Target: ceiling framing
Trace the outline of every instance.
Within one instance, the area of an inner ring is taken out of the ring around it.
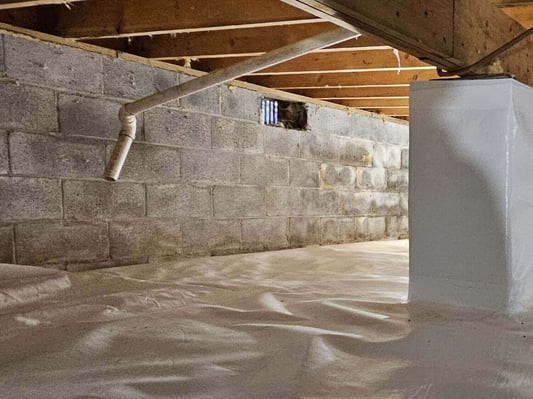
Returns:
[[[450,69],[461,66],[482,53],[493,48],[495,34],[483,26],[471,29],[476,41],[475,55],[456,48],[462,31],[462,24],[478,23],[467,9],[458,17],[454,0],[407,1],[319,0],[92,0],[66,2],[58,0],[0,0],[0,22],[54,35],[152,59],[190,67],[205,72],[210,72],[335,28],[339,25],[360,28],[366,35],[303,56],[242,78],[248,82],[297,94],[396,117],[407,118],[409,114],[409,81],[419,79],[433,79],[438,77],[435,65]],[[503,38],[514,35],[522,28],[514,19],[525,27],[533,26],[533,1],[494,0],[494,5],[488,4],[491,18],[499,21],[514,18],[509,35],[502,35],[499,29],[491,29]],[[490,17],[483,16],[488,23]]]

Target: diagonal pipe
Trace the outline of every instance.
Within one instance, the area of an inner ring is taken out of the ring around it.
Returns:
[[[120,173],[125,162],[130,148],[135,138],[136,124],[136,115],[152,108],[163,104],[201,91],[286,61],[299,57],[312,51],[333,45],[355,37],[359,37],[360,33],[340,28],[332,31],[325,32],[313,37],[291,44],[231,66],[194,79],[122,106],[119,113],[119,117],[122,125],[118,140],[115,145],[112,156],[108,163],[104,177],[108,180],[114,181],[118,180]]]

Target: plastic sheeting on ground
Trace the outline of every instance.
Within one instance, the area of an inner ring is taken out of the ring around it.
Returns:
[[[26,267],[0,265],[0,398],[380,398],[529,398],[533,396],[533,317],[523,314],[514,319],[495,314],[430,307],[409,307],[406,303],[408,284],[408,254],[406,241],[352,244],[176,261],[71,274]]]

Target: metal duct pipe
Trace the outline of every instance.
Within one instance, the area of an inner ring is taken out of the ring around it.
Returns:
[[[291,44],[231,66],[191,80],[136,101],[123,105],[118,116],[122,123],[122,128],[119,134],[119,138],[114,148],[113,154],[107,166],[105,173],[105,179],[113,181],[118,180],[122,168],[125,162],[128,152],[135,137],[135,116],[140,113],[152,108],[223,83],[295,58],[315,50],[333,45],[361,35],[360,33],[341,29],[325,32],[313,37]]]

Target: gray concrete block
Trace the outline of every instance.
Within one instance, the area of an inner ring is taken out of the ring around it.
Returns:
[[[357,168],[357,188],[364,190],[385,190],[387,187],[387,175],[386,170],[380,167],[374,168]]]
[[[212,129],[212,148],[217,149],[240,151],[255,153],[259,153],[263,152],[263,131],[258,123],[221,118],[214,118]]]
[[[407,146],[409,143],[409,125],[402,123],[397,123],[389,121],[384,121],[384,140],[381,141],[391,144],[394,144],[403,146]]]
[[[56,137],[33,134],[17,133],[10,133],[10,145],[11,167],[13,174],[27,175],[47,177],[101,177],[105,167],[104,163],[105,147],[103,143],[96,143],[92,144],[70,141]]]
[[[306,133],[301,133],[300,140],[300,147],[301,158],[312,160],[319,160],[323,162],[337,162],[339,159],[339,140],[334,136],[320,134]]]
[[[371,192],[356,193],[352,192],[340,192],[340,210],[343,215],[352,215],[357,216],[366,215],[370,213],[373,205],[373,197]]]
[[[211,215],[211,191],[209,187],[203,187],[186,184],[167,184],[163,185],[147,185],[147,208],[149,217],[188,217],[209,218]]]
[[[121,181],[129,180],[143,182],[168,182],[180,180],[180,150],[176,149],[145,144],[133,144],[129,153],[120,177]],[[113,145],[107,145],[107,160],[112,156]]]
[[[181,225],[178,220],[169,218],[161,219],[145,219],[116,222],[110,222],[110,236],[111,248],[111,258],[140,257],[146,256],[155,257],[172,256],[179,255],[181,251],[182,241]]]
[[[308,128],[314,132],[324,134],[328,133],[338,135],[352,137],[354,133],[354,128],[350,114],[344,111],[326,107],[313,106],[309,105],[308,108]]]
[[[329,244],[338,243],[340,240],[340,236],[339,232],[340,228],[336,218],[320,218],[320,244]]]
[[[187,147],[203,148],[207,149],[211,148],[211,117],[202,114],[181,112],[176,110],[165,108],[156,108],[145,113],[145,133],[147,141],[155,143]]]
[[[214,214],[216,218],[233,218],[260,217],[266,215],[265,194],[265,189],[261,187],[239,187],[217,186],[213,190],[214,200]]]
[[[372,192],[372,205],[369,213],[375,215],[402,215],[401,202],[401,198],[399,193]]]
[[[386,233],[387,237],[399,239],[400,238],[408,238],[408,216],[386,216]]]
[[[17,85],[9,82],[0,82],[0,116],[0,128],[8,130],[21,130],[29,132],[42,132],[44,133],[53,132],[58,131],[56,103],[54,92],[44,89]]]
[[[355,220],[352,218],[344,218],[340,219],[336,219],[339,226],[339,242],[354,242],[356,234],[356,229]]]
[[[210,114],[221,114],[221,86],[215,86],[195,94],[189,95],[180,99],[180,106],[186,110],[202,112]],[[180,84],[196,78],[196,77],[183,74],[178,74]]]
[[[60,222],[42,222],[38,223],[24,223],[16,226],[16,240],[17,262],[21,264],[37,265],[46,264],[55,264],[67,261],[73,261],[78,262],[92,260],[102,260],[108,258],[109,244],[107,232],[107,224],[101,223]]]
[[[402,149],[401,152],[401,167],[407,169],[409,168],[409,149]]]
[[[239,182],[240,174],[240,156],[236,153],[216,151],[190,150],[182,150],[182,166],[181,170],[183,178],[189,180],[206,181],[218,183],[235,183]]]
[[[379,167],[397,169],[401,169],[401,147],[397,146],[382,144],[375,144],[374,147],[373,160],[374,158],[374,166]]]
[[[373,148],[372,143],[350,139],[343,139],[338,142],[339,146],[339,160],[342,165],[361,166],[371,167],[373,164]]]
[[[250,120],[258,123],[260,119],[260,111],[261,95],[257,92],[251,90],[239,88],[232,86],[221,86],[221,106],[222,114],[231,117]]]
[[[117,139],[121,126],[118,114],[121,104],[117,102],[104,99],[65,94],[60,93],[58,97],[59,121],[59,126],[61,134],[104,138]],[[142,114],[137,116],[137,139],[143,139],[142,130]]]
[[[9,170],[9,165],[8,142],[8,137],[6,132],[0,131],[0,175],[4,174],[8,174]]]
[[[183,222],[183,242],[185,255],[197,255],[220,254],[235,253],[240,251],[241,245],[241,224],[239,220],[205,220],[191,219]]]
[[[0,177],[0,221],[18,220],[27,219],[60,219],[62,214],[61,201],[62,201],[60,180],[40,179],[12,177]]]
[[[300,246],[314,244],[319,244],[320,240],[320,218],[294,217],[290,219],[289,226],[289,241],[292,246]]]
[[[320,187],[323,189],[331,189],[335,188],[340,189],[353,190],[355,186],[356,180],[356,168],[349,166],[339,166],[328,164],[322,164],[320,171]]]
[[[242,225],[242,233],[243,239],[242,246],[244,251],[254,251],[271,250],[287,248],[289,246],[288,237],[288,219],[284,218],[270,218],[268,219],[253,219],[243,220]]]
[[[408,213],[408,202],[409,204],[408,197],[408,193],[400,193],[400,206],[401,212],[403,215],[407,215]]]
[[[67,263],[64,269],[70,272],[81,272],[115,267],[145,264],[149,261],[148,257],[140,257],[138,258],[128,258],[112,259],[99,261],[79,262]]]
[[[15,263],[14,257],[13,248],[13,226],[2,226],[0,229],[0,263]]]
[[[408,170],[403,169],[401,170],[387,170],[387,185],[389,189],[397,191],[408,191]]]
[[[266,154],[289,157],[300,157],[300,144],[299,146],[300,134],[298,131],[268,126],[264,126],[262,127],[264,139],[264,150]]]
[[[377,240],[385,238],[386,226],[385,217],[359,217],[355,219],[356,225],[356,239],[363,241],[373,240]]]
[[[72,48],[14,36],[6,35],[4,39],[5,43],[5,63],[8,77],[23,83],[28,83],[58,88],[97,93],[102,93],[102,55]]]
[[[104,181],[80,181],[66,180],[63,184],[64,212],[66,218],[82,220],[103,219],[115,219],[135,217],[142,217],[145,213],[145,193],[143,185],[130,183],[115,183]]]
[[[103,71],[104,77],[103,88],[104,94],[116,97],[131,99],[137,99],[142,98],[176,85],[178,82],[177,73],[170,71],[152,67],[116,58],[103,57]],[[177,102],[174,102],[169,104],[177,107]]]
[[[378,142],[387,142],[388,138],[386,132],[386,127],[385,129],[386,122],[382,118],[359,114],[352,114],[351,120],[355,135],[354,137],[365,139]]]
[[[5,66],[4,47],[4,35],[0,35],[0,77],[6,76],[5,75]]]
[[[300,194],[300,189],[289,187],[266,187],[266,210],[268,216],[294,216],[302,214],[302,208]]]
[[[339,212],[339,197],[337,192],[330,190],[308,189],[303,189],[300,191],[303,214],[307,216],[316,216],[337,215]]]
[[[278,185],[285,186],[289,184],[289,159],[266,157],[263,155],[243,155],[241,159],[241,182],[245,184],[261,186],[270,185]]]
[[[320,163],[316,162],[297,159],[290,159],[290,185],[298,187],[319,187],[320,183],[319,181],[320,167]]]

